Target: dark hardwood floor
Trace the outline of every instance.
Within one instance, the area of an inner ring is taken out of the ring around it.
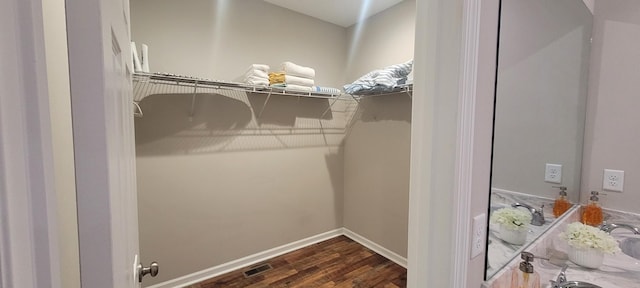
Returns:
[[[271,265],[272,269],[254,276],[246,278],[242,272],[258,266],[262,263],[241,269],[189,286],[189,288],[215,288],[230,287],[234,288],[257,287],[351,287],[364,288],[383,287],[387,288],[396,287],[406,287],[406,269],[370,250],[345,236],[340,236],[271,259],[265,262]]]

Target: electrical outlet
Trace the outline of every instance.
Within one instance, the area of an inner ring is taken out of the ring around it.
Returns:
[[[487,222],[485,213],[478,215],[473,218],[472,236],[471,259],[475,258],[483,252],[486,246],[485,244],[486,238],[486,228]]]
[[[562,181],[562,165],[558,164],[551,164],[547,163],[545,167],[545,179],[544,177],[545,182],[555,183],[560,184]]]
[[[614,191],[619,192],[623,192],[624,180],[624,171],[618,170],[604,169],[603,184],[603,190]]]

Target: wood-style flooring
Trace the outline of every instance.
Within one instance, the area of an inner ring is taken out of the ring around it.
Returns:
[[[344,236],[340,236],[273,258],[263,263],[270,263],[273,269],[245,279],[243,272],[260,265],[261,263],[221,275],[190,286],[188,288],[216,288],[293,287],[340,287],[375,288],[373,287],[395,288],[406,287],[406,269],[370,250],[356,242]]]

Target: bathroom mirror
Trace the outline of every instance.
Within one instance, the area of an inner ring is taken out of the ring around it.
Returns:
[[[543,211],[546,221],[540,225],[528,225],[526,241],[521,246],[505,242],[496,225],[489,223],[486,279],[488,279],[549,227],[555,218],[552,212],[552,204],[560,190],[552,186],[567,186],[568,198],[573,204],[579,202],[580,179],[587,93],[591,34],[593,15],[583,0],[507,0],[501,2],[500,22],[492,167],[490,213],[518,202],[529,205],[538,210],[544,205]],[[517,208],[527,212],[527,208]]]

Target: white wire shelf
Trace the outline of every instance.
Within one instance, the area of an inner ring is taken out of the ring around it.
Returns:
[[[275,94],[289,96],[293,96],[319,98],[334,98],[340,96],[342,93],[333,94],[331,93],[291,90],[285,88],[265,86],[260,86],[248,85],[243,83],[224,81],[220,81],[183,76],[164,74],[136,72],[133,76],[134,88],[134,101],[139,102],[145,98],[154,94],[162,93],[162,86],[180,86],[185,87],[215,89],[238,90],[252,93]]]
[[[387,91],[364,91],[354,95],[343,93],[332,93],[292,90],[280,87],[260,86],[248,85],[243,83],[224,81],[219,81],[185,76],[157,73],[152,73],[136,72],[133,76],[133,95],[135,110],[135,115],[139,117],[143,116],[142,110],[138,104],[145,98],[153,95],[168,94],[184,94],[192,96],[192,102],[190,115],[192,118],[195,109],[196,97],[197,93],[210,93],[219,90],[236,91],[250,93],[266,94],[267,98],[257,117],[260,117],[268,103],[271,96],[274,95],[328,99],[331,101],[329,106],[320,117],[328,113],[337,101],[351,99],[357,102],[364,98],[404,93],[411,96],[413,88],[412,84],[399,86]]]
[[[352,94],[351,96],[357,101],[364,98],[373,97],[393,95],[400,94],[406,94],[411,97],[413,90],[413,84],[407,84],[401,85],[395,87],[388,90],[380,91],[382,90],[367,90]]]
[[[336,101],[341,98],[344,94],[340,93],[335,94],[331,93],[291,90],[285,88],[279,87],[259,86],[249,85],[242,83],[204,79],[185,76],[155,73],[136,72],[133,76],[133,86],[135,113],[136,117],[142,117],[143,113],[138,103],[147,97],[160,94],[191,94],[192,98],[192,102],[190,115],[192,118],[195,107],[195,98],[198,93],[210,93],[216,90],[238,91],[249,93],[267,94],[267,98],[257,117],[260,117],[268,103],[271,96],[276,95],[300,97],[328,99],[332,99],[331,105],[320,117],[324,116],[331,108]]]

